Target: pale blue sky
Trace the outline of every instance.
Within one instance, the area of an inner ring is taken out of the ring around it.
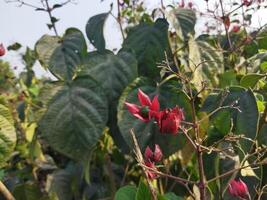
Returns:
[[[37,12],[32,8],[26,6],[18,7],[14,4],[7,4],[4,0],[0,0],[0,43],[2,42],[6,46],[17,42],[21,43],[24,47],[27,46],[33,48],[36,41],[44,34],[55,34],[51,31],[49,31],[46,25],[49,21],[47,13],[43,12]],[[74,27],[78,28],[84,32],[86,23],[90,16],[96,15],[96,14],[109,11],[111,2],[115,3],[113,12],[116,16],[116,0],[104,0],[102,3],[101,0],[76,0],[78,4],[69,4],[54,11],[54,16],[61,19],[57,24],[57,28],[60,35],[69,27]],[[108,18],[105,29],[105,33],[107,44],[107,48],[111,49],[120,47],[121,41],[121,35],[116,21],[111,17]],[[17,52],[9,51],[2,59],[10,62],[12,66],[18,66],[18,70],[17,73],[22,70],[23,66]],[[260,20],[261,25],[267,22],[266,10],[262,10],[258,15],[253,15],[253,26],[258,26]],[[147,6],[151,8],[155,7],[160,4],[160,0],[146,0]],[[203,9],[205,0],[193,0],[194,4],[198,5],[198,9]],[[35,71],[39,76],[47,73],[39,66],[36,66]],[[50,0],[51,4],[60,2],[64,2],[64,0]],[[179,2],[179,0],[164,0],[165,3],[172,2]],[[32,3],[39,2],[39,0],[24,0]],[[24,48],[19,51],[23,53]],[[229,2],[234,0],[225,0]]]

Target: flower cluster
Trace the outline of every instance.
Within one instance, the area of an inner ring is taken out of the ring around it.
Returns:
[[[145,162],[144,164],[148,167],[152,168],[156,170],[155,162],[160,162],[163,156],[162,152],[158,144],[155,144],[154,151],[154,152],[151,150],[149,146],[148,145],[145,151],[144,158],[145,158]],[[146,170],[146,174],[149,179],[152,179],[157,178],[157,174],[151,170]]]
[[[229,192],[232,196],[237,197],[241,199],[247,199],[248,195],[249,197],[249,192],[246,184],[240,179],[239,180],[235,181],[237,180],[232,180],[230,183],[229,188]]]
[[[145,122],[149,122],[150,120],[154,119],[158,126],[161,133],[176,134],[178,133],[178,130],[181,124],[181,121],[185,119],[184,118],[183,110],[177,107],[173,108],[168,108],[161,111],[160,110],[160,105],[158,100],[158,96],[155,96],[151,102],[150,98],[140,89],[138,91],[138,98],[141,105],[140,106],[138,105],[126,102],[125,103],[130,113],[132,114],[139,119]]]

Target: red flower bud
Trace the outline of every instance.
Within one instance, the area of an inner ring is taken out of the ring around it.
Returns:
[[[185,3],[184,0],[181,0],[181,3],[179,5],[180,8],[184,8],[185,7]]]
[[[244,199],[248,197],[249,196],[249,192],[246,184],[240,179],[238,180],[240,181],[232,180],[230,183],[229,188],[229,192],[232,196],[237,197]]]
[[[145,159],[152,162],[159,162],[162,158],[163,155],[161,150],[158,144],[155,144],[155,148],[153,153],[149,146],[148,145],[145,151]]]
[[[250,6],[252,4],[252,0],[243,0],[243,4],[246,6]]]
[[[149,179],[153,179],[158,177],[158,175],[151,170],[147,169],[146,168],[145,172],[147,176]],[[146,161],[145,164],[146,166],[156,170],[157,169],[153,162],[149,161]]]
[[[158,100],[158,96],[155,96],[151,102],[150,98],[140,89],[138,91],[138,98],[141,105],[141,106],[134,104],[126,102],[125,103],[130,113],[131,113],[136,117],[141,120],[145,122],[149,122],[152,117],[159,111],[160,107],[159,101]]]
[[[161,133],[164,133],[177,134],[182,120],[184,120],[184,117],[183,110],[177,107],[176,107],[172,109],[166,109],[158,113],[156,117],[155,117]]]
[[[234,33],[239,32],[240,28],[240,26],[236,25],[234,25],[232,29],[232,32],[236,32]]]
[[[3,45],[4,44],[0,44],[0,56],[4,56],[6,51],[5,50],[5,49]]]
[[[191,10],[193,6],[193,3],[192,2],[188,2],[188,6]]]
[[[229,30],[230,24],[230,20],[229,16],[225,16],[221,18],[223,21],[223,23],[227,30],[228,28]]]

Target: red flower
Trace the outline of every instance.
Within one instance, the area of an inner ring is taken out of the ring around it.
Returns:
[[[153,153],[149,146],[148,145],[145,151],[145,159],[149,161],[155,162],[159,162],[162,158],[163,155],[161,150],[158,144],[155,144],[155,148]]]
[[[154,172],[152,170],[146,169],[145,172],[147,176],[149,179],[153,179],[158,177],[158,175]],[[146,166],[151,168],[157,170],[156,165],[155,167],[154,162],[149,161],[145,161],[145,164]]]
[[[6,55],[5,54],[5,49],[3,45],[4,44],[0,44],[0,56]]]
[[[232,29],[232,32],[236,32],[235,33],[239,31],[240,30],[240,26],[236,25],[234,25]]]
[[[160,107],[158,99],[158,96],[155,96],[151,102],[150,98],[140,89],[138,91],[138,98],[141,105],[142,106],[138,106],[138,105],[126,102],[125,103],[130,113],[131,113],[136,117],[141,120],[145,122],[148,122],[151,118],[155,116],[158,111],[159,111]]]
[[[176,107],[172,109],[166,109],[162,111],[159,112],[155,118],[156,118],[161,133],[164,133],[177,134],[182,120],[184,120],[184,117],[183,110],[177,107]]]
[[[240,179],[238,180],[240,181],[232,180],[230,183],[229,188],[229,192],[232,196],[242,198],[247,198],[249,196],[249,192],[246,184]]]

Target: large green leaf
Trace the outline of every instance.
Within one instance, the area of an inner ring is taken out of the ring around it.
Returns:
[[[195,40],[191,38],[189,41],[188,45],[189,49],[189,64],[190,68],[194,71],[193,77],[193,81],[198,89],[201,89],[203,81],[213,85],[217,85],[219,82],[218,74],[223,73],[224,69],[223,59],[223,55],[222,52],[216,49],[207,42],[206,42],[202,40]]]
[[[138,119],[133,116],[128,111],[124,104],[126,102],[134,103],[140,105],[137,96],[138,88],[139,88],[151,97],[153,97],[158,94],[161,108],[172,108],[177,105],[184,109],[186,120],[189,119],[190,121],[192,112],[189,104],[189,100],[184,93],[180,91],[175,85],[171,84],[162,85],[161,87],[156,87],[154,83],[144,78],[137,78],[134,82],[127,87],[124,92],[120,99],[118,107],[118,125],[123,137],[131,149],[132,147],[132,141],[133,140],[129,139],[130,135],[129,131],[133,128],[137,139],[140,146],[143,150],[148,144],[154,145],[152,144],[157,143],[162,147],[163,151],[166,156],[171,154],[179,149],[183,147],[185,141],[182,134],[172,135],[168,134],[160,134],[157,125],[152,121],[148,123],[145,123]]]
[[[95,80],[88,76],[82,76],[76,78],[70,83],[63,86],[56,94],[50,102],[47,112],[44,115],[40,122],[40,129],[42,134],[47,140],[50,145],[56,150],[74,159],[79,160],[85,159],[102,134],[107,120],[108,111],[106,98],[102,88]]]
[[[125,186],[121,188],[116,192],[115,197],[114,199],[117,200],[135,200],[136,192],[137,190],[135,186],[128,185],[126,186]]]
[[[83,57],[87,50],[86,43],[82,33],[78,30],[73,28],[67,30],[64,36],[60,45],[54,51],[50,58],[49,67],[48,67],[51,72],[52,73],[58,78],[62,80],[71,80],[73,77],[74,73],[77,68],[82,62]]]
[[[103,13],[94,16],[89,19],[86,26],[86,33],[88,38],[92,44],[96,47],[98,51],[102,51],[105,50],[105,41],[103,31],[105,22],[109,14],[110,13]]]
[[[174,27],[179,38],[183,41],[187,40],[190,33],[193,34],[195,33],[194,29],[196,22],[196,15],[194,11],[191,9],[177,8],[168,12],[167,15],[168,20],[173,27]]]
[[[14,149],[16,142],[16,132],[14,127],[13,122],[12,116],[9,110],[4,105],[0,104],[0,166],[1,168],[10,157],[12,152]]]
[[[111,52],[107,51],[102,53],[98,52],[93,52],[89,54],[85,63],[82,70],[81,74],[86,74],[90,75],[100,82],[106,90],[109,100],[116,100],[121,94],[125,87],[137,77],[137,61],[134,55],[129,52],[125,51],[120,51],[116,56]]]
[[[156,67],[158,62],[159,64],[165,57],[165,52],[169,53],[168,46],[169,48],[168,41],[168,22],[164,19],[158,19],[153,25],[149,24],[143,23],[133,28],[129,31],[128,35],[123,44],[123,47],[130,48],[134,50],[136,54],[138,62],[138,69],[139,75],[142,75],[150,77],[159,77],[159,73],[160,69]]]
[[[37,42],[35,45],[35,51],[37,55],[37,57],[43,67],[48,68],[49,64],[50,58],[54,51],[60,44],[60,37],[57,36],[43,35]]]

